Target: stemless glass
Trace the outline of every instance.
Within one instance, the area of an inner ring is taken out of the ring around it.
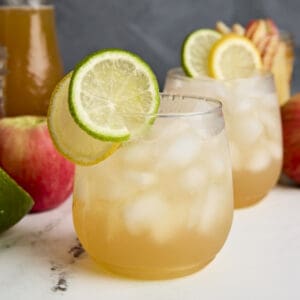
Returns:
[[[210,78],[188,78],[180,68],[175,68],[168,72],[165,85],[165,91],[167,92],[216,98],[222,101],[232,160],[233,172],[234,196],[235,208],[252,205],[262,199],[276,183],[280,175],[282,163],[282,143],[280,115],[278,100],[274,84],[273,76],[269,73],[257,75],[249,78],[221,81]]]
[[[207,100],[199,98],[162,94],[160,111],[155,117],[155,122],[139,137],[122,145],[117,151],[104,161],[94,166],[76,166],[73,209],[73,218],[76,231],[81,242],[88,253],[95,261],[113,272],[138,278],[168,278],[182,276],[199,270],[212,260],[224,244],[231,226],[233,214],[233,199],[230,155],[224,127],[224,121],[220,102],[213,100]]]

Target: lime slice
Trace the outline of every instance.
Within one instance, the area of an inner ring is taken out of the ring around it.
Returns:
[[[69,105],[70,111],[76,123],[85,131],[92,136],[101,140],[118,142],[127,140],[147,124],[153,122],[154,114],[158,111],[160,98],[159,93],[159,88],[156,77],[149,66],[140,58],[136,55],[129,52],[117,49],[107,49],[95,53],[89,56],[80,63],[76,68],[73,73],[70,85],[69,96]]]
[[[211,76],[218,79],[230,79],[243,78],[247,77],[252,76],[259,70],[262,68],[262,64],[260,55],[257,49],[253,43],[247,38],[236,34],[235,34],[228,34],[216,42],[212,48],[209,57],[209,67]]]
[[[203,75],[207,76],[209,74],[208,65],[208,59],[209,53],[212,47],[217,40],[221,38],[222,35],[216,31],[209,29],[199,29],[189,34],[185,39],[182,46],[181,58],[182,62],[182,66],[184,70],[187,75],[193,77],[197,77]]]
[[[4,170],[0,168],[0,233],[13,226],[27,214],[33,206],[34,202],[30,195],[17,184]]]
[[[74,121],[69,111],[68,100],[69,85],[71,77],[71,73],[68,73],[58,84],[52,94],[48,112],[48,126],[51,137],[58,151],[65,157],[75,163],[81,165],[88,165],[95,164],[103,160],[115,151],[119,145],[118,143],[104,142],[94,138],[89,135],[79,127]]]

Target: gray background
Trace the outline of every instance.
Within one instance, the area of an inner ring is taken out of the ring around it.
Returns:
[[[275,20],[279,27],[290,32],[294,35],[297,56],[293,82],[293,92],[300,91],[300,65],[299,61],[300,33],[300,0],[204,0],[90,0],[54,0],[56,7],[57,30],[66,73],[72,69],[78,61],[91,52],[99,49],[112,47],[123,48],[135,52],[150,64],[157,76],[162,87],[167,70],[180,64],[179,54],[182,41],[189,32],[195,29],[203,27],[214,27],[216,20],[222,20],[229,24],[239,22],[244,25],[252,18],[258,18],[269,17]]]

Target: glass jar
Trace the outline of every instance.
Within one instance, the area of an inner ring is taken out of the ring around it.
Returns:
[[[6,66],[7,57],[6,52],[6,48],[0,46],[0,118],[3,117],[4,117],[4,106],[3,108],[4,100],[4,91],[3,93],[5,86]]]
[[[35,0],[2,0],[0,3],[0,44],[6,47],[8,54],[6,84],[4,92],[5,94],[4,111],[6,116],[25,115],[46,115],[50,96],[53,89],[62,76],[63,72],[56,35],[54,13],[54,8],[50,1]]]
[[[280,175],[282,163],[282,135],[280,115],[278,100],[273,77],[271,73],[259,74],[253,77],[222,81],[207,77],[199,78],[191,78],[186,76],[181,68],[175,68],[168,72],[164,89],[165,92],[208,97],[212,97],[220,100],[223,104],[224,114],[232,158],[234,191],[234,200],[236,208],[252,205],[262,199],[276,183]]]
[[[86,251],[95,261],[113,272],[133,277],[150,279],[167,278],[182,276],[199,270],[212,260],[221,249],[228,235],[231,226],[233,214],[233,205],[231,163],[220,102],[198,98],[175,96],[162,93],[160,110],[153,125],[140,138],[126,143],[106,160],[94,166],[76,166],[73,209],[73,218],[77,234]]]

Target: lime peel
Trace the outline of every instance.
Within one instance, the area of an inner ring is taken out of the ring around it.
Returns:
[[[187,35],[182,45],[181,54],[181,59],[182,67],[186,74],[191,77],[197,77],[201,75],[205,76],[209,75],[208,64],[208,59],[209,53],[212,47],[216,41],[220,39],[222,35],[216,31],[211,29],[199,29],[194,31]]]
[[[0,233],[8,229],[14,225],[18,222],[30,211],[33,206],[34,202],[31,196],[20,186],[1,168],[0,169],[0,223]]]
[[[104,49],[89,56],[79,63],[72,74],[69,91],[69,109],[74,120],[82,130],[94,137],[103,141],[120,142],[128,140],[136,129],[138,132],[137,126],[144,126],[144,123],[153,123],[153,116],[158,111],[160,99],[158,83],[156,77],[149,66],[138,56],[130,52],[118,49]],[[144,114],[144,120],[133,126],[129,123],[133,120],[129,114],[139,113]],[[89,89],[89,83],[93,92],[89,94],[84,94],[84,90]],[[121,85],[128,83],[128,86],[122,89],[122,95],[119,90]],[[102,111],[108,112],[104,116],[98,117]],[[131,92],[137,92],[136,96]]]

